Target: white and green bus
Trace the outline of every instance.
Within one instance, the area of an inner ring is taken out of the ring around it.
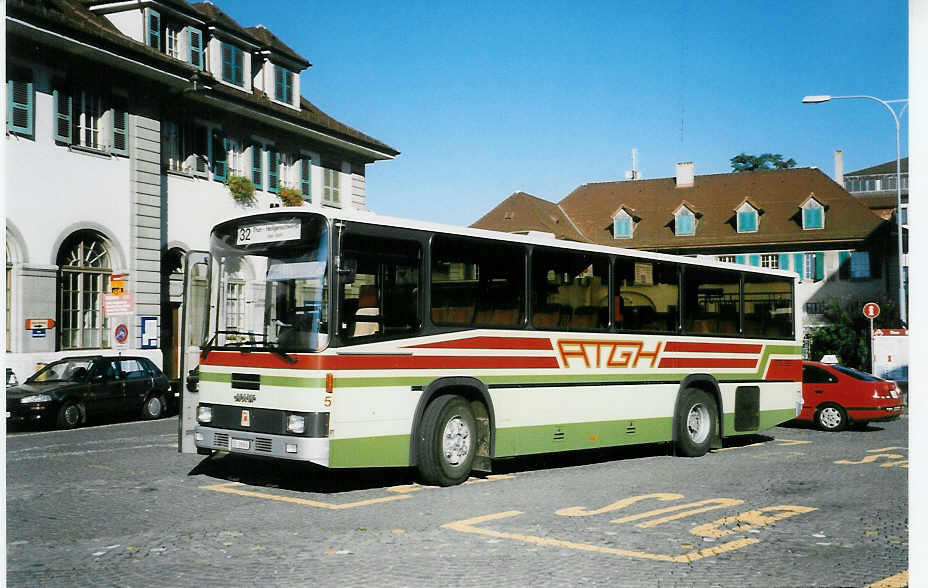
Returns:
[[[648,443],[672,442],[678,455],[700,456],[732,436],[753,434],[794,418],[801,408],[801,351],[795,306],[795,273],[559,240],[543,235],[518,235],[339,211],[324,213],[287,209],[239,217],[214,227],[209,252],[188,253],[185,308],[186,369],[190,374],[179,431],[182,450],[207,454],[217,451],[311,462],[331,468],[412,466],[427,484],[452,485],[464,481],[472,470],[489,471],[494,458]]]

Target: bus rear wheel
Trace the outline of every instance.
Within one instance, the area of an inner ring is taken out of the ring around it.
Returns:
[[[462,483],[469,477],[474,459],[477,442],[477,431],[475,418],[467,400],[457,395],[441,395],[436,398],[426,407],[417,433],[416,450],[418,470],[423,483],[444,486],[449,486]]]
[[[705,391],[693,388],[689,388],[683,391],[678,405],[679,410],[675,424],[676,430],[676,446],[678,454],[689,457],[698,457],[707,453],[718,430],[718,414],[715,400]]]

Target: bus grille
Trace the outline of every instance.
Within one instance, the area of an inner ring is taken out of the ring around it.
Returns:
[[[228,449],[230,445],[230,439],[228,434],[220,433],[216,433],[214,436],[214,445],[222,447]]]
[[[255,438],[255,450],[263,452],[272,452],[272,440],[267,438]]]

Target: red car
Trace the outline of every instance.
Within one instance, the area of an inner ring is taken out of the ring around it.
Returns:
[[[897,419],[903,413],[903,404],[900,391],[894,383],[851,368],[838,365],[807,361],[803,361],[802,374],[803,408],[797,420],[812,421],[819,428],[825,431],[841,431],[850,423],[862,426],[871,421],[884,421]]]

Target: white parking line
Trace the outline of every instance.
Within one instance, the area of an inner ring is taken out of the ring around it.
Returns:
[[[8,453],[7,458],[7,463],[20,461],[33,460],[69,456],[75,456],[111,452],[152,448],[166,448],[177,447],[173,444],[144,444],[146,445],[123,446],[105,449],[96,449],[79,451],[61,452],[49,452],[33,455],[27,455],[19,457],[11,457]]]

